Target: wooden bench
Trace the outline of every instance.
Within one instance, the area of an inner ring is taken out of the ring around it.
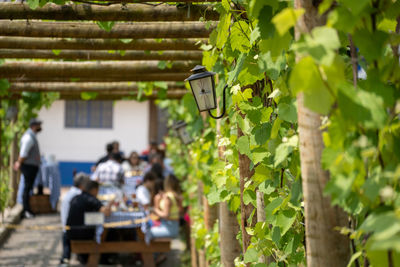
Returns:
[[[142,240],[140,241],[105,241],[100,244],[94,241],[85,241],[71,240],[71,252],[79,254],[89,254],[87,266],[97,266],[99,259],[101,253],[141,253],[143,261],[144,267],[154,267],[155,265],[153,253],[158,252],[166,252],[170,251],[171,239],[158,239],[154,240],[148,245]]]

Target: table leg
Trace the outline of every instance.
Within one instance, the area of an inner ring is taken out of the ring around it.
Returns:
[[[155,267],[154,257],[153,253],[142,253],[143,265],[145,267]]]
[[[90,254],[89,255],[89,256],[87,264],[88,267],[94,267],[98,266],[99,258],[100,258],[100,254],[98,253],[92,253]]]

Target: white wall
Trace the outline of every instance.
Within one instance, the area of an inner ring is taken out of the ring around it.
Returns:
[[[43,108],[39,114],[39,118],[43,121],[42,132],[38,134],[38,139],[40,146],[41,154],[47,156],[53,153],[56,157],[57,161],[96,161],[105,154],[105,144],[114,140],[120,141],[120,149],[124,152],[126,156],[133,150],[140,152],[145,149],[148,145],[149,111],[148,102],[124,101],[115,101],[113,108],[113,129],[89,129],[65,128],[65,101],[55,101],[49,109]]]

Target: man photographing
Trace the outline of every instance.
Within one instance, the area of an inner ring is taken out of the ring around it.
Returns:
[[[36,136],[37,132],[38,133],[42,130],[41,126],[42,122],[36,118],[32,118],[29,123],[29,128],[24,134],[21,139],[20,144],[20,151],[18,160],[14,164],[14,170],[16,171],[21,170],[24,177],[24,185],[22,200],[23,198],[23,216],[26,218],[31,218],[35,216],[31,210],[29,202],[30,192],[32,190],[35,179],[39,170],[40,164],[40,154],[39,145]]]

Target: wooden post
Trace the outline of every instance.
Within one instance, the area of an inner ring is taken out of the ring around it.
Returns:
[[[105,6],[85,4],[73,5],[66,4],[62,5],[48,3],[42,7],[38,7],[35,9],[30,9],[29,5],[24,3],[0,3],[0,19],[5,19],[12,20],[23,19],[32,20],[36,19],[45,20],[60,20],[64,21],[73,20],[108,21],[198,21],[203,17],[207,20],[218,20],[219,14],[213,10],[211,5],[197,5],[183,6],[179,7],[175,5],[157,5],[133,4],[127,4],[123,5],[119,4]]]
[[[132,24],[126,23],[119,23],[114,25],[110,31],[106,31],[102,29],[95,23],[49,22],[37,22],[31,21],[28,23],[25,21],[0,21],[0,35],[9,36],[42,37],[82,38],[116,38],[120,39],[127,38],[133,39],[148,38],[207,38],[211,32],[216,26],[212,25],[206,30],[205,23],[197,22],[179,22],[161,23],[157,22],[151,23],[136,23]]]
[[[9,202],[9,206],[12,207],[16,204],[17,195],[18,191],[19,177],[19,172],[14,171],[13,167],[14,163],[18,158],[18,134],[15,134],[12,141],[11,145],[10,156],[9,168],[10,178],[10,188],[12,189],[11,198]],[[14,128],[17,121],[17,113],[11,120],[10,124],[10,128],[13,129]]]
[[[149,100],[149,143],[154,141],[158,143],[158,116],[157,107],[152,99],[150,102]]]

